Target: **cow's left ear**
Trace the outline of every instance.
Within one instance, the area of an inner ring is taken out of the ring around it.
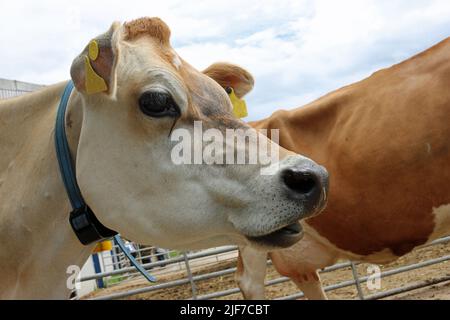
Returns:
[[[212,65],[203,71],[203,73],[211,78],[221,85],[224,88],[230,87],[233,88],[235,93],[238,98],[242,98],[253,89],[254,85],[254,78],[249,72],[242,68],[236,65],[228,63],[220,62]]]
[[[116,54],[117,50],[114,41],[114,35],[116,30],[121,27],[119,23],[114,23],[108,31],[92,40],[89,43],[80,55],[73,61],[71,69],[71,77],[78,91],[90,95],[92,94],[103,93],[111,94],[114,90],[115,70]]]

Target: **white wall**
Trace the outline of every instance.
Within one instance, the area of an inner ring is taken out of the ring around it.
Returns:
[[[101,268],[101,272],[109,272],[114,270],[112,263],[112,257],[110,251],[106,251],[99,253],[99,259]],[[88,280],[90,281],[85,281],[81,283],[81,287],[78,291],[78,296],[82,296],[88,294],[93,291],[97,289],[97,284],[95,280]],[[84,265],[80,272],[81,278],[95,274],[94,263],[91,255]]]
[[[85,281],[81,283],[81,287],[77,292],[80,297],[89,293],[97,289],[96,280],[88,280],[90,281]],[[86,276],[95,274],[94,266],[92,258],[92,254],[82,268],[80,274],[81,278]]]

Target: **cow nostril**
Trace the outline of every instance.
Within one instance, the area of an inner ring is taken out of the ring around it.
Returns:
[[[312,171],[303,170],[285,169],[282,174],[282,180],[286,186],[290,190],[297,194],[304,195],[311,193],[317,186],[317,177]]]

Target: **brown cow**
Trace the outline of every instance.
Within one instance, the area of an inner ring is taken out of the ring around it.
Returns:
[[[305,238],[291,248],[269,253],[274,265],[281,274],[290,277],[309,299],[326,298],[321,286],[317,270],[333,264],[339,259],[349,259],[377,263],[390,262],[414,249],[450,232],[450,37],[436,46],[404,62],[387,69],[377,72],[367,79],[340,89],[304,107],[289,111],[277,111],[267,119],[252,123],[255,128],[280,129],[280,144],[285,148],[309,157],[326,167],[330,173],[329,203],[323,214],[308,220],[305,224]],[[241,248],[237,279],[246,298],[263,298],[266,256],[249,248]],[[206,70],[208,75],[214,75],[210,70]]]

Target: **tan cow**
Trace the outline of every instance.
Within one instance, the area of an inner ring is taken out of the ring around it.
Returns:
[[[319,281],[317,270],[333,264],[339,259],[348,259],[378,263],[390,262],[419,246],[450,233],[450,38],[432,48],[404,62],[387,69],[377,72],[367,79],[336,91],[304,107],[290,111],[277,111],[271,117],[250,124],[256,128],[280,128],[280,146],[312,158],[326,166],[330,173],[329,204],[322,215],[306,220],[304,239],[288,249],[270,252],[270,256],[276,268],[282,275],[290,277],[310,299],[326,298]],[[236,278],[246,298],[263,298],[266,267],[266,255],[249,248],[241,248],[241,258]],[[220,82],[227,70],[225,65],[215,65],[205,72]]]
[[[305,157],[281,150],[279,164],[233,165],[175,165],[171,151],[176,143],[169,138],[172,131],[181,128],[191,132],[195,121],[202,121],[204,128],[215,128],[222,132],[228,129],[254,129],[233,117],[231,104],[227,94],[218,84],[192,67],[178,56],[169,44],[170,29],[158,18],[145,18],[123,24],[115,23],[108,32],[92,41],[72,65],[71,74],[76,87],[70,98],[65,124],[78,181],[84,199],[104,225],[139,243],[151,243],[162,247],[182,249],[195,249],[232,243],[253,245],[263,249],[285,247],[298,241],[302,235],[297,220],[318,213],[326,203],[327,171]],[[70,265],[82,266],[95,245],[83,247],[69,226],[70,205],[61,178],[55,153],[54,136],[56,110],[66,83],[61,83],[22,97],[0,102],[0,298],[68,298],[67,271]],[[261,169],[270,166],[273,175],[261,175]],[[233,143],[226,145],[234,152],[242,151]],[[247,92],[253,85],[252,78],[247,78]],[[270,143],[266,137],[260,136],[264,143]]]

